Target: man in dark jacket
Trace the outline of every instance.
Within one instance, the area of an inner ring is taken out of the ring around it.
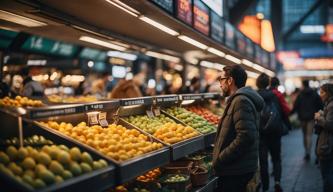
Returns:
[[[267,122],[263,122],[263,116],[266,116],[268,114],[263,114],[259,130],[260,134],[259,151],[260,169],[263,191],[267,191],[269,188],[269,179],[270,181],[269,175],[268,156],[269,152],[272,158],[274,178],[275,182],[275,192],[281,192],[282,190],[280,184],[282,167],[281,164],[281,147],[282,123],[283,112],[278,98],[272,90],[268,89],[270,79],[268,75],[263,73],[256,79],[256,84],[258,88],[258,92],[260,96],[264,99],[266,106],[270,106],[274,105],[277,110],[273,112],[276,112],[280,114],[273,114],[280,120],[273,124],[277,124],[273,127],[278,129],[273,130],[271,129],[269,130],[264,128],[267,126]],[[264,113],[264,109],[262,113]]]
[[[263,108],[264,102],[258,93],[249,87],[244,87],[247,79],[247,75],[244,69],[238,65],[228,66],[223,68],[223,73],[219,80],[223,95],[228,98],[227,105],[218,127],[213,154],[213,165],[216,175],[219,176],[217,191],[230,192],[242,192],[246,191],[246,185],[253,176],[258,167],[258,148],[259,134],[258,132],[259,116],[258,112]]]
[[[309,87],[309,81],[305,79],[302,83],[303,85],[303,89],[297,97],[292,111],[291,112],[292,115],[295,112],[297,112],[299,120],[301,121],[301,124],[303,132],[303,139],[305,151],[305,155],[304,159],[308,161],[309,159],[310,161],[310,153],[312,142],[312,138],[314,123],[314,114],[321,109],[322,109],[322,102],[317,92]]]

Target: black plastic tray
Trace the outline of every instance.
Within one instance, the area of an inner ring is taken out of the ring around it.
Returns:
[[[108,167],[78,176],[68,180],[65,180],[63,183],[55,185],[51,185],[37,191],[44,192],[51,191],[79,191],[96,190],[100,191],[108,189],[116,184],[115,180],[116,168],[110,161]],[[42,135],[46,138],[52,141],[56,144],[63,144],[69,147],[77,147],[84,151],[89,152],[94,159],[106,159],[89,149],[83,147],[61,137],[56,134],[51,133],[46,130],[42,129],[35,125],[30,123],[24,122],[23,132],[25,136]],[[19,183],[14,179],[3,174],[0,174],[0,186],[4,188],[9,191],[36,191],[28,185],[24,185]],[[13,127],[2,127],[1,131],[6,131],[6,129],[10,129]],[[12,134],[12,137],[17,137],[18,135]]]
[[[152,135],[148,133],[145,134],[149,135],[162,143],[169,146],[171,151],[171,160],[176,160],[186,156],[200,150],[204,149],[204,140],[203,135],[199,133],[201,135],[173,144],[168,144],[156,138]],[[123,111],[123,114],[120,116],[137,115],[144,115],[145,113],[145,108],[141,107],[136,108],[132,109],[129,111]],[[177,123],[187,126],[187,125],[170,115],[161,110],[161,114],[162,113],[169,117]],[[125,122],[135,128],[141,130],[143,133],[144,131],[134,125],[127,122]]]
[[[77,145],[90,150],[106,159],[117,167],[116,172],[116,183],[121,184],[129,181],[135,178],[143,173],[155,168],[162,166],[169,163],[170,157],[170,152],[167,146],[165,146],[162,148],[145,154],[125,161],[120,162],[113,159],[105,155],[93,148],[70,137],[63,134],[56,130],[43,126],[36,122],[35,123],[39,125],[40,129],[44,129],[46,131],[50,132],[50,134],[54,134]],[[133,129],[125,122],[120,119],[119,123],[127,128]],[[140,130],[139,131],[148,136],[154,141],[158,142],[158,141]]]

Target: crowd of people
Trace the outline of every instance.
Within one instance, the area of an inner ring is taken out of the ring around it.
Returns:
[[[295,101],[292,110],[288,105],[282,93],[278,91],[279,80],[275,77],[271,78],[265,73],[260,74],[256,81],[257,91],[249,87],[245,86],[247,78],[245,70],[239,65],[223,67],[223,72],[221,77],[219,77],[220,85],[223,95],[228,98],[226,104],[226,108],[218,126],[218,130],[213,153],[213,165],[215,172],[219,177],[217,191],[222,191],[245,192],[249,182],[254,176],[259,169],[262,183],[262,191],[267,191],[269,188],[269,177],[268,155],[270,154],[273,166],[273,174],[275,183],[274,188],[276,192],[283,191],[281,184],[281,174],[282,170],[281,155],[281,137],[286,134],[291,127],[289,120],[290,115],[297,113],[302,126],[305,153],[304,160],[309,161],[311,157],[311,151],[313,128],[318,135],[316,146],[316,153],[320,166],[323,183],[323,192],[333,192],[333,84],[325,84],[320,87],[320,95],[314,90],[309,87],[309,82],[304,80],[302,89],[295,97]]]

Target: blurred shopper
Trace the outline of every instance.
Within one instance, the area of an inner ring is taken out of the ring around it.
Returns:
[[[272,155],[271,156],[273,165],[273,171],[275,183],[275,192],[281,192],[282,190],[280,183],[282,167],[281,166],[281,149],[282,121],[282,117],[283,113],[277,96],[273,92],[273,91],[268,89],[270,79],[268,75],[263,73],[256,79],[256,85],[258,88],[258,92],[260,96],[264,99],[265,103],[264,109],[262,110],[259,131],[260,135],[259,148],[259,155],[260,169],[263,191],[267,191],[269,188],[269,177],[268,154]]]
[[[323,179],[323,192],[333,192],[333,84],[323,84],[320,89],[320,96],[322,100],[325,104],[324,111],[320,111],[315,113],[316,127],[316,131],[319,135],[317,139],[316,153],[319,159],[322,177]]]
[[[282,110],[282,118],[283,122],[282,126],[282,134],[284,135],[288,133],[288,130],[292,129],[291,128],[291,124],[289,120],[289,115],[291,111],[285,98],[283,94],[277,89],[280,84],[280,82],[278,78],[277,77],[273,77],[270,81],[270,88],[274,94],[275,94],[278,99],[280,106]]]
[[[133,80],[129,80],[121,79],[118,83],[114,88],[111,93],[110,97],[113,98],[126,98],[141,97],[142,95],[142,94],[139,88],[135,83]]]
[[[200,79],[197,77],[193,77],[190,82],[190,85],[186,87],[185,92],[186,93],[200,93]]]
[[[100,79],[95,80],[92,84],[91,93],[98,97],[99,98],[106,98],[108,94],[108,90],[107,87],[109,82],[109,78],[110,74],[108,72],[104,72],[99,78]]]
[[[44,96],[44,87],[40,84],[42,83],[33,80],[32,77],[33,76],[38,74],[38,69],[36,68],[31,68],[25,67],[27,68],[23,68],[21,72],[24,80],[23,81],[23,88],[21,93],[23,96],[30,97],[34,98],[39,97],[39,98]]]
[[[248,183],[254,175],[258,167],[258,153],[259,135],[258,131],[259,127],[259,113],[263,107],[264,102],[258,93],[249,87],[244,87],[247,79],[247,75],[244,69],[238,65],[224,67],[223,70],[222,75],[219,80],[221,89],[225,97],[228,97],[227,105],[218,127],[213,154],[213,167],[216,175],[219,176],[218,185],[216,191],[221,192],[245,192]]]
[[[303,88],[297,97],[292,111],[291,114],[295,112],[297,112],[299,120],[301,121],[301,124],[303,132],[303,139],[305,151],[305,154],[304,159],[308,161],[311,157],[310,155],[312,143],[312,138],[314,123],[314,115],[318,110],[322,109],[322,103],[320,98],[316,91],[310,88],[309,85],[309,80],[305,80],[301,83],[303,84]]]

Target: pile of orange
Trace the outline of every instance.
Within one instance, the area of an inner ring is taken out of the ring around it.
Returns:
[[[117,161],[122,161],[144,154],[158,149],[164,146],[161,143],[151,142],[147,136],[142,134],[136,129],[128,129],[120,125],[110,124],[107,128],[103,128],[99,125],[95,125],[90,127],[84,122],[79,123],[78,125],[73,127],[72,124],[63,122],[59,124],[53,121],[50,121],[46,123],[41,123],[44,125],[62,132],[62,133],[90,146]]]
[[[28,107],[26,106],[33,107],[39,107],[44,105],[42,101],[38,100],[36,100],[30,99],[26,97],[16,96],[15,99],[12,99],[8,97],[6,97],[2,99],[0,99],[0,106],[4,106],[21,107]]]
[[[147,173],[136,178],[136,180],[143,182],[150,182],[155,181],[158,177],[159,176],[161,175],[161,171],[160,168],[155,168],[157,169],[154,169],[148,172]]]
[[[200,135],[198,134],[200,133],[191,127],[187,126],[186,127],[180,124],[174,123],[166,123],[155,132],[154,135],[157,138],[169,144],[173,144],[187,139]]]

